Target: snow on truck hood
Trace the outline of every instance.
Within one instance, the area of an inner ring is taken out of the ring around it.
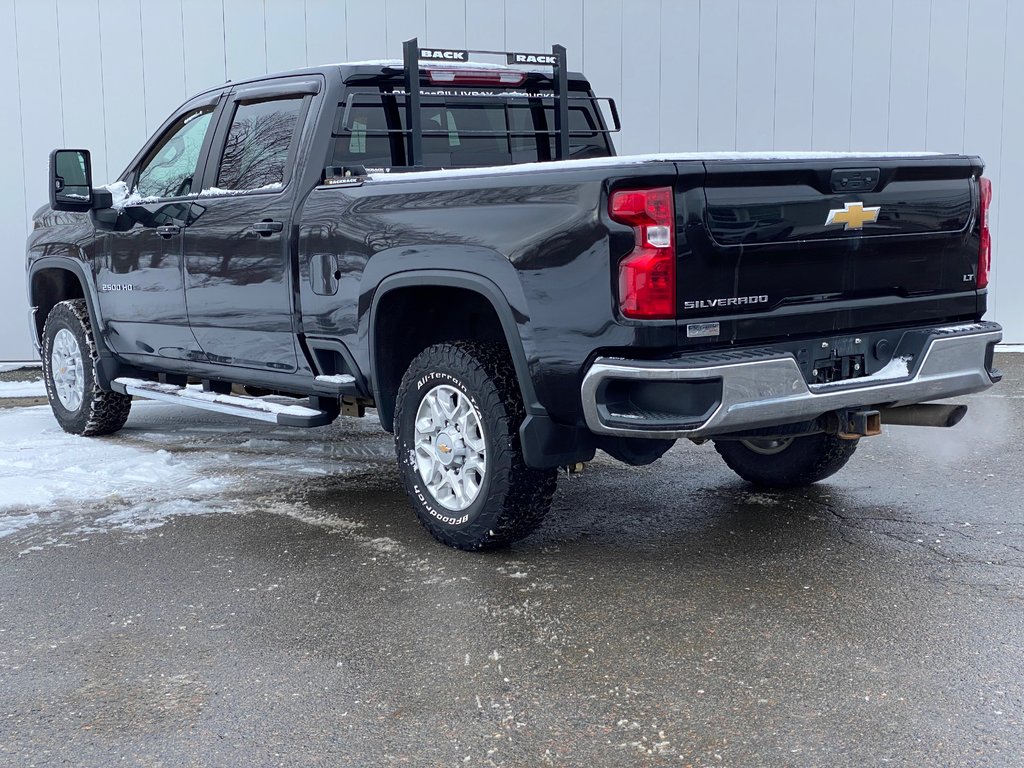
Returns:
[[[689,152],[628,155],[621,156],[541,162],[513,165],[387,173],[371,173],[367,178],[373,181],[388,181],[393,182],[521,173],[534,173],[573,168],[596,168],[635,165],[658,162],[681,162],[735,160],[751,162],[785,160],[824,160],[914,158],[940,156],[944,153],[932,152]]]

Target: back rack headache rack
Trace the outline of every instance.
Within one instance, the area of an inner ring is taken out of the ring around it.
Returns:
[[[534,54],[485,50],[420,48],[417,37],[403,43],[406,99],[406,124],[408,133],[407,166],[421,168],[423,156],[422,142],[423,134],[421,107],[420,59],[441,63],[449,62],[467,62],[471,53],[505,56],[508,64],[528,63],[534,65],[551,66],[553,71],[555,103],[554,116],[554,130],[556,137],[556,155],[554,159],[561,160],[570,159],[570,146],[567,59],[566,50],[562,45],[554,45],[550,54]]]

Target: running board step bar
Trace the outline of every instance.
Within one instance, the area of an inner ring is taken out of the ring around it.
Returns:
[[[211,392],[205,392],[198,388],[189,388],[132,378],[116,378],[111,383],[111,388],[119,393],[147,399],[180,404],[200,409],[237,416],[290,427],[318,427],[332,423],[337,414],[304,406],[283,404],[253,397],[218,394]]]

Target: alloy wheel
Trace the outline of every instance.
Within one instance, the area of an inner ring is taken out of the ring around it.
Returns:
[[[450,511],[462,511],[471,505],[479,495],[486,475],[486,444],[480,414],[467,395],[454,387],[440,384],[428,391],[421,401],[417,410],[415,424],[415,463],[420,476],[435,501]]]

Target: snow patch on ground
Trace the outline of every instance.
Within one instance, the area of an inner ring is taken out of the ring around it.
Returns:
[[[173,504],[187,505],[188,494],[202,494],[225,488],[228,482],[202,476],[200,463],[186,456],[176,456],[163,449],[153,451],[136,448],[114,440],[76,437],[65,433],[54,421],[49,408],[37,407],[0,413],[0,432],[4,437],[0,450],[0,529],[7,530],[23,519],[26,508],[38,507],[48,510],[75,510],[85,503],[113,499],[132,499],[149,496],[174,498]]]
[[[158,502],[150,504],[139,504],[97,519],[91,525],[79,529],[79,532],[90,532],[98,530],[116,529],[134,532],[144,532],[163,526],[172,517],[218,514],[228,511],[225,507],[202,500],[181,499],[172,501]],[[192,490],[196,490],[193,485]]]
[[[300,504],[291,504],[284,502],[279,502],[271,507],[268,511],[284,515],[309,525],[331,529],[343,533],[352,535],[365,528],[366,524],[361,522],[313,511],[308,506]],[[370,541],[369,537],[362,537],[361,541]]]
[[[38,524],[40,520],[39,516],[34,513],[19,515],[0,515],[0,538],[4,538],[21,530]]]
[[[47,397],[45,381],[41,378],[29,381],[0,381],[0,398]]]
[[[0,381],[0,399],[9,398],[46,397],[46,390],[44,381],[41,379],[28,382],[6,382]]]
[[[25,361],[23,362],[12,362],[0,363],[0,373],[5,373],[18,370],[34,368],[41,368],[41,363],[37,361]]]
[[[404,548],[399,542],[389,537],[378,537],[367,540],[366,544],[374,551],[383,554],[395,554],[403,552]]]
[[[287,441],[261,438],[251,438],[241,443],[240,447],[258,450],[263,450],[272,451],[286,448],[290,445]]]
[[[744,492],[737,496],[738,501],[743,504],[763,506],[775,506],[779,504],[779,499],[767,494],[752,492]]]
[[[74,546],[79,538],[105,531],[125,531],[142,535],[178,517],[252,511],[246,494],[260,486],[293,489],[307,480],[348,474],[370,463],[392,462],[391,440],[373,419],[341,418],[331,426],[313,430],[272,427],[264,423],[207,413],[179,405],[137,400],[126,430],[107,438],[83,438],[63,433],[47,406],[0,410],[0,541],[17,546],[23,553],[54,546]],[[303,514],[287,513],[309,522],[351,534],[364,524],[336,519],[305,506]],[[377,554],[403,558],[396,541],[364,536],[360,542]]]

